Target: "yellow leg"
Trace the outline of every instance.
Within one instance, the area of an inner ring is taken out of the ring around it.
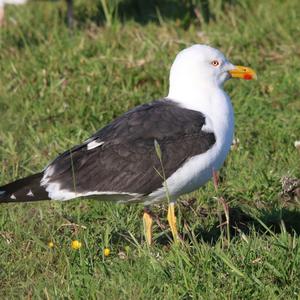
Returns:
[[[146,239],[148,245],[151,245],[152,241],[152,226],[153,220],[151,215],[146,211],[145,211],[143,215],[144,230]]]
[[[213,171],[213,180],[215,191],[218,191],[219,181],[219,175],[218,171],[213,170],[212,173]]]
[[[170,226],[174,241],[176,241],[176,243],[179,239],[179,237],[176,224],[175,207],[175,203],[171,202],[172,203],[169,203],[167,219],[168,219],[169,225]]]

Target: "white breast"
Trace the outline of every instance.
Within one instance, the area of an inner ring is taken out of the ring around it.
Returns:
[[[215,132],[216,142],[211,149],[204,153],[191,158],[179,169],[168,178],[167,177],[166,183],[170,197],[175,198],[181,195],[195,190],[206,183],[212,176],[212,170],[219,170],[223,164],[228,153],[233,139],[234,125],[234,120],[233,109],[228,95],[223,90],[219,90],[206,101],[198,101],[200,102],[191,101],[191,104],[185,103],[183,107],[199,111],[205,114],[207,121],[204,130]],[[149,202],[158,201],[161,199],[166,197],[166,188],[162,187],[149,195]]]

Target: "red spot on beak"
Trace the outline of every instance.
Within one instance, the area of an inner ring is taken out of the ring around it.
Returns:
[[[252,79],[252,75],[250,74],[246,74],[242,77],[246,80],[251,80]]]

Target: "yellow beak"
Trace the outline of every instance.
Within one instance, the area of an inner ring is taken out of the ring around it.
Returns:
[[[240,66],[235,66],[235,68],[229,71],[230,75],[234,78],[241,78],[247,80],[257,79],[257,76],[254,70],[248,67]]]

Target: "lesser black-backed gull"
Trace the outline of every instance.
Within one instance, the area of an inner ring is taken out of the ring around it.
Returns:
[[[0,187],[0,202],[26,202],[40,200],[68,200],[80,197],[96,198],[121,202],[143,202],[146,206],[169,198],[168,220],[174,239],[178,237],[174,207],[175,200],[181,195],[195,190],[205,184],[212,177],[213,172],[220,169],[229,151],[233,139],[234,125],[234,115],[230,99],[223,89],[224,82],[232,77],[248,79],[256,78],[255,73],[252,69],[231,64],[220,51],[205,45],[194,45],[180,52],[177,56],[171,68],[169,94],[165,98],[141,105],[125,113],[97,132],[90,138],[60,155],[41,172]],[[146,241],[151,244],[151,216],[145,209],[144,218]]]

